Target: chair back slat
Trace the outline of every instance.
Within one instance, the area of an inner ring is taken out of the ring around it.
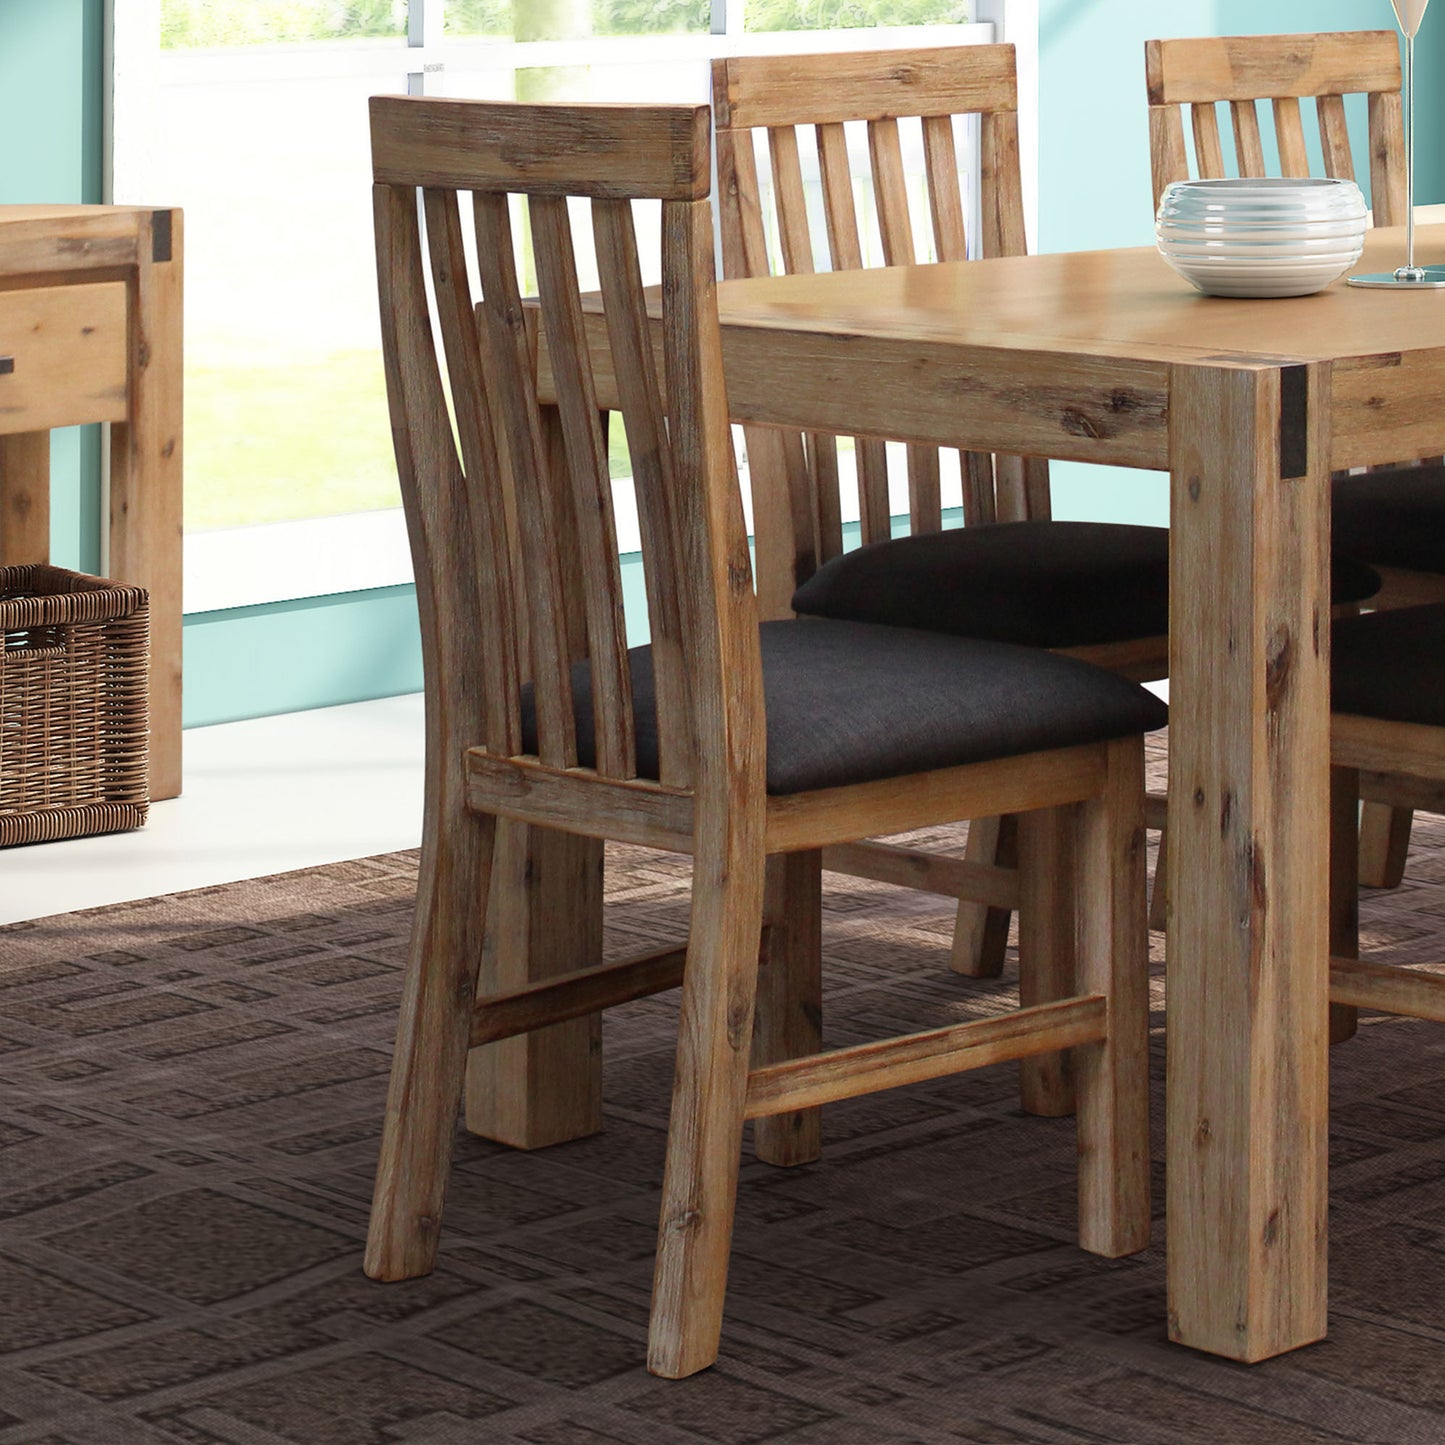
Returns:
[[[915,264],[916,258],[898,123],[894,118],[868,121],[869,151],[884,262],[889,266]]]
[[[1022,458],[1001,455],[995,458],[995,481],[997,520],[1004,522],[1023,520],[1028,514],[1024,469]]]
[[[741,769],[755,782],[761,750],[761,676],[750,564],[731,450],[713,280],[707,110],[696,107],[537,106],[382,96],[372,100],[378,255],[389,406],[414,556],[427,669],[429,764],[452,776],[467,745],[510,757],[534,749],[543,765],[576,770],[580,756],[603,777],[635,778],[643,720],[635,716],[604,423],[597,408],[604,368],[622,410],[632,451],[656,684],[660,778],[725,808]],[[663,206],[662,364],[638,258],[632,202],[651,198]],[[604,316],[600,325],[582,294],[568,197],[590,200]],[[540,299],[523,302],[513,241],[518,219],[525,220]],[[581,739],[572,681],[590,672],[593,734]],[[470,193],[476,244],[472,258],[461,221],[462,193]],[[440,161],[421,142],[431,133],[450,139]],[[514,218],[510,197],[523,197],[526,213]],[[461,137],[478,144],[470,164]]]
[[[486,746],[516,751],[520,745],[516,655],[508,626],[506,539],[502,535],[500,564],[493,569],[498,547],[484,520],[474,531],[473,494],[454,441],[428,313],[424,253],[415,192],[383,184],[373,187],[384,361],[392,433],[398,439],[397,460],[418,594],[424,664],[441,702],[438,712],[460,736],[485,739]],[[493,518],[500,507],[494,486],[475,497],[480,517]],[[472,435],[494,459],[491,434],[484,414]],[[428,729],[441,724],[429,711]],[[441,618],[457,619],[457,626],[439,624]]]
[[[677,489],[660,384],[646,322],[646,306],[631,210],[626,202],[595,202],[593,206],[593,222],[608,334],[631,461],[651,625],[651,644],[657,693],[661,781],[685,786],[691,779],[692,740],[685,732],[688,702],[683,623],[679,600],[686,580],[679,573]]]
[[[1371,191],[1376,225],[1404,223],[1404,171],[1400,59],[1397,35],[1390,30],[1294,35],[1213,37],[1148,41],[1145,46],[1155,206],[1167,185],[1191,175],[1182,135],[1182,109],[1190,107],[1198,177],[1216,178],[1228,175],[1214,112],[1216,102],[1230,105],[1234,132],[1237,174],[1250,177],[1266,175],[1266,162],[1256,101],[1270,100],[1282,176],[1310,174],[1300,100],[1314,98],[1325,176],[1354,180],[1358,172],[1350,153],[1344,96],[1360,93],[1368,97]]]
[[[1369,132],[1371,197],[1375,223],[1382,226],[1406,224],[1406,192],[1403,105],[1400,89],[1372,93],[1369,99]]]
[[[921,123],[935,253],[939,261],[960,262],[968,259],[967,236],[952,116],[924,116]],[[914,447],[909,448],[909,472],[911,523],[913,532],[942,530],[942,500],[938,450]],[[976,462],[988,463],[986,456],[960,454],[965,525],[978,521],[978,497],[969,493],[977,484],[980,473]]]
[[[1236,160],[1240,176],[1248,178],[1260,178],[1266,175],[1264,152],[1256,102],[1252,100],[1229,102],[1235,140]]]
[[[776,126],[768,129],[767,133],[780,240],[785,270],[788,274],[810,274],[815,270],[813,246],[809,231],[805,193],[796,127]]]
[[[916,263],[923,235],[939,261],[967,261],[970,241],[983,256],[1019,255],[1026,251],[1013,48],[1005,45],[847,55],[735,57],[713,63],[724,266],[730,277]],[[791,539],[759,538],[759,567],[792,564],[792,576],[759,580],[771,616],[816,566],[843,551],[845,528],[839,478],[845,478],[834,437],[788,433],[789,442],[753,445],[755,431],[747,433],[755,516],[794,528]],[[1012,462],[1001,474],[1010,495],[999,501],[991,456],[960,456],[965,524],[1048,513],[1047,464]],[[852,452],[861,539],[866,543],[888,539],[893,529],[887,449],[878,438],[854,438]],[[943,525],[943,470],[936,447],[907,448],[908,517],[912,532],[936,530]],[[979,117],[982,223],[978,237],[968,236],[956,127],[959,117]],[[803,128],[814,135],[826,244],[814,237],[808,213],[811,153]],[[750,166],[754,133],[768,132],[772,186],[760,187]],[[867,180],[859,178],[845,126],[867,129]],[[921,187],[908,168],[922,133]],[[776,255],[762,252],[770,231],[777,235]]]
[[[586,619],[586,655],[590,661],[597,768],[606,774],[624,778],[636,776],[636,757],[631,688],[611,484],[595,384],[589,359],[568,207],[565,197],[533,196],[528,203],[543,322],[547,338],[564,450],[563,466],[549,468],[555,484],[571,479],[570,497],[560,484],[554,501],[576,539],[575,555]],[[626,202],[595,202],[599,205],[630,205]],[[569,659],[576,648],[565,647]]]
[[[952,116],[927,116],[922,118],[922,135],[936,260],[952,262],[968,260],[966,231]]]
[[[1356,175],[1348,131],[1345,103],[1342,94],[1320,95],[1316,100],[1316,109],[1321,145],[1322,158],[1325,175],[1333,178],[1354,180]]]
[[[1156,208],[1165,188],[1173,181],[1190,175],[1183,121],[1182,106],[1151,105],[1149,109],[1149,126],[1152,184]],[[1196,116],[1205,108],[1199,105],[1193,108]]]
[[[515,633],[504,623],[516,610],[505,496],[499,483],[497,443],[482,383],[481,346],[469,290],[461,218],[455,193],[429,188],[424,193],[427,241],[441,333],[448,369],[462,382],[456,389],[456,427],[466,474],[489,479],[478,491],[476,504],[482,523],[472,544],[481,550],[475,561],[479,610],[476,623],[481,644],[481,671],[487,718],[485,734],[489,747],[520,747],[520,716],[518,704],[519,655]],[[470,521],[462,527],[464,537],[474,536]]]
[[[992,454],[964,452],[961,457],[963,511],[966,525],[977,525],[997,521],[995,482]]]
[[[855,443],[855,462],[858,483],[861,541],[865,544],[888,539],[891,535],[891,510],[889,492],[889,474],[885,443],[875,438],[856,438]],[[832,455],[832,461],[828,473],[818,475],[830,494],[838,491],[836,455],[831,445],[823,455]],[[827,554],[831,556],[842,551],[841,520],[840,516],[836,551]]]
[[[1292,96],[1273,99],[1275,132],[1280,164],[1280,175],[1288,177],[1305,177],[1311,174],[1305,140],[1300,100]]]
[[[836,443],[827,438],[829,444],[820,450],[817,434],[808,437],[810,456],[824,455],[828,460],[821,480],[817,471],[806,466],[801,469],[796,465],[796,457],[801,454],[802,437],[797,448],[789,448],[790,464],[785,476],[790,487],[808,487],[807,504],[813,517],[817,540],[816,562],[826,561],[843,552],[843,520],[838,475]],[[870,475],[881,469],[886,489],[886,461],[883,457],[883,443],[860,438],[857,443],[860,475]],[[869,538],[873,529],[873,513],[864,500],[860,508],[865,539]],[[789,578],[787,588],[788,597],[792,594],[795,579]],[[800,578],[812,574],[799,570],[795,577]],[[860,500],[868,494],[860,492]]]
[[[1023,461],[1025,498],[1028,517],[1035,520],[1051,520],[1051,490],[1047,459],[1035,457],[1024,457]]]
[[[845,128],[841,121],[817,125],[816,132],[826,223],[830,265],[833,270],[862,269],[863,261]]]
[[[736,132],[718,130],[716,140],[718,179],[718,203],[724,273],[729,276],[767,275],[769,263],[753,135],[750,131]]]
[[[939,452],[937,448],[911,445],[907,448],[907,468],[909,491],[910,531],[915,534],[942,530],[941,475]]]
[[[473,207],[482,290],[482,310],[487,332],[483,338],[491,368],[496,404],[507,449],[520,544],[525,557],[522,592],[525,603],[531,680],[535,704],[539,758],[552,766],[569,767],[577,764],[577,745],[557,532],[557,507],[544,443],[529,341],[517,276],[509,206],[505,193],[473,192]]]
[[[1019,150],[1018,118],[1016,112],[984,114],[980,120],[981,168],[981,196],[983,216],[982,253],[986,257],[1022,256],[1026,251],[1026,243]]]
[[[1214,103],[1198,102],[1190,107],[1191,125],[1195,144],[1198,176],[1204,179],[1221,179],[1227,176],[1217,110]]]

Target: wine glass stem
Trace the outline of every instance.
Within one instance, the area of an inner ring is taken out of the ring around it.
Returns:
[[[1407,34],[1405,40],[1406,66],[1405,70],[1406,92],[1405,137],[1407,259],[1407,266],[1413,269],[1415,265],[1414,240],[1413,162],[1414,158],[1414,111],[1415,93],[1414,70],[1414,36]]]

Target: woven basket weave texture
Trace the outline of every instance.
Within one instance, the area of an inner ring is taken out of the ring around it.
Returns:
[[[139,827],[145,821],[148,803],[148,598],[145,590],[46,565],[0,567],[0,847]]]

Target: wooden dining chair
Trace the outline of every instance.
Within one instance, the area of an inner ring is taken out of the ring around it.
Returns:
[[[1394,31],[1151,40],[1145,44],[1155,207],[1168,184],[1193,177],[1220,178],[1229,174],[1218,108],[1227,105],[1236,175],[1262,178],[1268,169],[1260,106],[1269,103],[1278,175],[1307,177],[1312,171],[1303,101],[1312,100],[1319,141],[1319,169],[1332,178],[1369,180],[1375,225],[1404,225],[1406,197],[1399,41]],[[1424,465],[1374,467],[1361,475],[1342,475],[1332,484],[1335,546],[1375,568],[1384,584],[1368,605],[1375,610],[1445,599],[1445,470],[1434,460]],[[1391,806],[1368,789],[1400,794],[1402,785],[1367,782],[1360,876],[1372,886],[1397,886],[1402,875],[1410,833],[1411,809]],[[1367,97],[1367,161],[1357,169],[1347,126],[1346,96]],[[1186,144],[1186,111],[1194,165]]]
[[[420,881],[364,1265],[371,1277],[396,1281],[432,1269],[469,1050],[681,984],[682,996],[650,1331],[649,1368],[675,1378],[709,1366],[718,1350],[743,1121],[756,1118],[758,1154],[781,1164],[816,1157],[820,1104],[1005,1059],[1070,1049],[1078,1075],[1081,1244],[1106,1256],[1138,1251],[1148,1241],[1147,986],[1143,922],[1142,732],[1163,722],[1163,706],[1131,682],[1047,652],[849,623],[779,620],[760,626],[728,424],[714,286],[707,108],[531,105],[381,96],[371,101],[378,273],[392,429],[417,578],[427,693],[426,803]],[[1023,839],[1069,834],[1073,864],[1048,907],[1053,926],[1066,902],[1078,976],[1067,996],[984,1020],[827,1052],[820,1051],[820,850],[857,837],[1005,810],[1024,814]],[[678,947],[476,998],[498,818],[692,855],[690,930]],[[601,410],[621,411],[634,467],[651,644],[628,650]],[[661,299],[645,296],[632,206],[661,200]],[[523,196],[540,292],[538,331],[519,295],[509,197]],[[581,299],[568,208],[573,199],[588,206],[601,280],[601,302]],[[465,229],[474,229],[479,298],[470,278]],[[538,404],[543,369],[556,407]]]
[[[760,606],[767,617],[804,614],[922,628],[1067,651],[1142,681],[1167,673],[1168,534],[1165,528],[1051,520],[1047,460],[970,453],[959,456],[964,526],[943,530],[939,450],[915,444],[907,449],[909,536],[895,538],[884,442],[871,438],[853,439],[862,547],[845,552],[838,443],[832,436],[745,427],[753,503]],[[728,278],[1020,255],[1026,252],[1013,46],[988,45],[804,56],[732,57],[713,62],[713,89],[723,264]],[[995,977],[1003,967],[1012,903],[1031,882],[1017,871],[1013,821],[989,817],[972,822],[963,861],[876,841],[826,852],[828,868],[941,892],[960,898],[952,964],[960,973]],[[960,140],[965,120],[976,129],[982,168],[979,195],[969,198],[960,182]],[[1025,1108],[1067,1110],[1067,1090],[1025,1070]],[[866,129],[869,185],[856,184],[847,131],[851,123]],[[1378,582],[1366,568],[1336,578],[1336,595],[1367,596]],[[918,133],[923,173],[916,185],[905,170],[905,142]],[[965,217],[975,201],[979,231],[970,239]],[[765,139],[767,160],[760,168],[756,150]]]

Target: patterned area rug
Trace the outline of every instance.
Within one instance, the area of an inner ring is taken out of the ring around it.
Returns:
[[[922,1442],[1268,1445],[1445,1441],[1445,1028],[1374,1018],[1334,1057],[1332,1313],[1330,1341],[1250,1369],[1169,1347],[1163,1336],[1162,1222],[1148,1254],[1110,1264],[1075,1249],[1071,1124],[1019,1114],[1008,1066],[830,1108],[825,1161],[794,1172],[745,1163],[721,1365],[682,1384],[653,1380],[642,1364],[675,1011],[667,997],[617,1009],[607,1020],[607,1129],[596,1137],[528,1156],[459,1134],[440,1268],[431,1278],[385,1287],[364,1280],[359,1265],[416,859],[402,853],[14,926],[0,936],[0,1445],[755,1445],[917,1445]],[[948,908],[942,900],[830,876],[825,929],[830,1043],[995,1011],[1009,1003],[1009,982],[973,984],[947,972]],[[1406,888],[1367,900],[1366,942],[1400,962],[1444,952],[1445,823],[1422,822]],[[609,897],[627,930],[622,951],[683,931],[686,862],[621,848],[609,856]]]

